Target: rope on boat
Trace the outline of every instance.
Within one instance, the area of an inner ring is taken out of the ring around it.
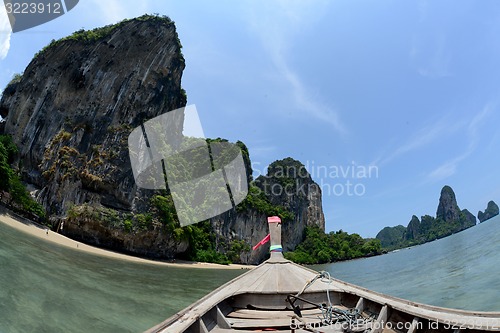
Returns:
[[[315,306],[320,309],[322,314],[319,318],[325,326],[336,323],[346,323],[348,328],[347,331],[355,331],[355,328],[365,326],[375,319],[372,317],[365,317],[357,308],[353,308],[345,310],[340,309],[333,306],[331,301],[330,294],[332,279],[330,273],[325,271],[320,271],[319,274],[305,284],[303,288],[295,295],[289,295],[287,299],[292,306],[295,313],[301,318],[300,307],[294,305],[296,300],[301,300],[301,301]],[[301,295],[318,280],[329,285],[326,290],[328,304],[317,304],[301,297]]]

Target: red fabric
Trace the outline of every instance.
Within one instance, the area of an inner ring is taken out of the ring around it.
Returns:
[[[270,234],[269,234],[257,244],[253,247],[253,250],[255,250],[262,245],[266,243],[270,240]]]

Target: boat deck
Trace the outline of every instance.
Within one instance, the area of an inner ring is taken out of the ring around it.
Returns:
[[[455,333],[478,333],[486,331],[500,331],[500,312],[476,312],[441,308],[417,303],[382,294],[332,278],[326,273],[319,274],[312,270],[298,265],[284,259],[281,253],[272,252],[269,260],[250,271],[225,284],[185,309],[149,330],[150,333],[244,333],[265,331],[302,333],[306,332],[321,333]],[[280,244],[280,238],[275,239],[281,229],[279,224],[274,225],[270,223],[271,239],[272,244]],[[330,311],[324,315],[321,309]]]

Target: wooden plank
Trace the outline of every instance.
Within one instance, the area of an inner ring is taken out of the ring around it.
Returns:
[[[384,327],[382,331],[382,333],[399,333],[394,329],[392,328]]]
[[[228,318],[258,319],[281,318],[287,318],[296,314],[292,310],[274,311],[253,310],[247,309],[240,309],[232,312],[227,315]],[[318,316],[322,314],[321,310],[317,309],[311,309],[309,310],[301,310],[302,316]]]
[[[286,327],[290,327],[293,318],[283,318],[281,319],[254,319],[256,320],[250,319],[232,319],[232,329],[253,328],[271,328]]]
[[[251,293],[240,295],[238,295],[233,298],[230,304],[235,308],[240,308],[242,309],[252,307],[259,309],[272,310],[285,310],[286,308],[290,308],[290,304],[286,301],[287,295],[272,293],[267,294]],[[304,294],[300,296],[314,303],[318,303],[320,304],[326,302],[326,295],[323,293],[313,293],[311,294]],[[303,302],[298,299],[295,304],[300,306],[301,308],[310,309],[314,308],[314,306]],[[337,303],[332,304],[336,307],[342,307]],[[332,301],[336,301],[336,297],[332,297]]]
[[[414,317],[412,321],[412,323],[407,332],[408,333],[415,333],[418,326],[419,319],[416,317]]]
[[[289,317],[291,318],[269,319],[231,319],[232,323],[231,327],[234,329],[242,329],[253,328],[257,329],[276,328],[284,327],[288,328],[292,326],[292,321],[295,318]],[[322,321],[317,318],[301,318],[304,322],[313,325],[318,325]],[[297,322],[296,318],[294,322]]]
[[[364,310],[364,298],[360,297],[357,303],[355,308],[360,312],[358,313],[362,313]]]
[[[227,329],[215,328],[210,332],[213,333],[256,333],[256,331],[254,330],[239,330]],[[311,333],[311,330],[298,329],[294,330],[286,329],[285,330],[281,330],[273,331],[271,332],[278,333]],[[341,329],[338,329],[326,327],[327,328],[322,328],[318,330],[319,332],[324,333],[341,333],[345,332]]]
[[[375,324],[375,328],[373,329],[371,333],[380,333],[382,332],[386,322],[387,322],[388,316],[388,306],[386,305],[384,305],[380,312]]]
[[[201,318],[199,319],[198,319],[194,327],[197,332],[198,330],[198,333],[209,333],[209,332],[206,326]]]
[[[231,324],[229,322],[225,317],[218,306],[216,306],[217,318],[217,325],[222,328],[231,328]]]

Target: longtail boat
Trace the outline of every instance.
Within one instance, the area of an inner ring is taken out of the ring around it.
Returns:
[[[284,259],[281,249],[281,220],[276,217],[269,217],[271,251],[270,258],[262,264],[227,283],[168,319],[147,331],[149,333],[210,333],[245,333],[263,331],[285,332],[346,333],[366,332],[379,333],[452,332],[450,333],[496,331],[500,330],[500,312],[478,312],[450,309],[416,303],[376,292],[333,278],[326,272],[317,272]]]

